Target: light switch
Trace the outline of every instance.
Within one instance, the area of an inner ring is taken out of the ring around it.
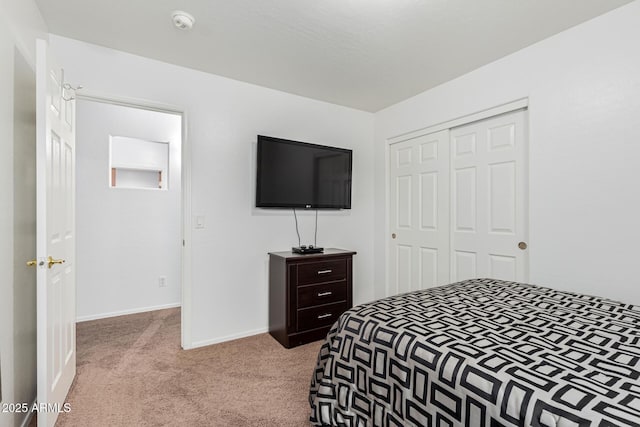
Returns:
[[[195,221],[194,228],[197,229],[204,229],[205,227],[205,218],[203,215],[199,215],[195,217]]]

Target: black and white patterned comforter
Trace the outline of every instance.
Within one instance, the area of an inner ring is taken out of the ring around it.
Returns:
[[[396,296],[355,307],[343,315],[329,333],[320,351],[310,390],[311,420],[315,425],[379,426],[640,426],[640,308],[605,299],[534,286],[488,279],[477,279]]]

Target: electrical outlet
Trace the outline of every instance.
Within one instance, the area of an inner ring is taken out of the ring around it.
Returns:
[[[166,287],[166,277],[162,276],[160,278],[159,276],[158,283],[159,287]]]

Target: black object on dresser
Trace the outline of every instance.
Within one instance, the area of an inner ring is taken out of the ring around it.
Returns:
[[[352,258],[357,252],[338,249],[325,249],[323,254],[297,254],[289,251],[269,253],[269,333],[287,349],[324,338],[332,325],[342,313],[352,307]]]

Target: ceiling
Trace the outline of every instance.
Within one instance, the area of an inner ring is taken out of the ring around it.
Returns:
[[[36,0],[51,33],[60,35],[311,98],[373,112],[389,106],[631,1],[626,0],[196,0]],[[177,8],[195,15],[196,23],[191,33],[179,30],[172,26],[171,12]]]

